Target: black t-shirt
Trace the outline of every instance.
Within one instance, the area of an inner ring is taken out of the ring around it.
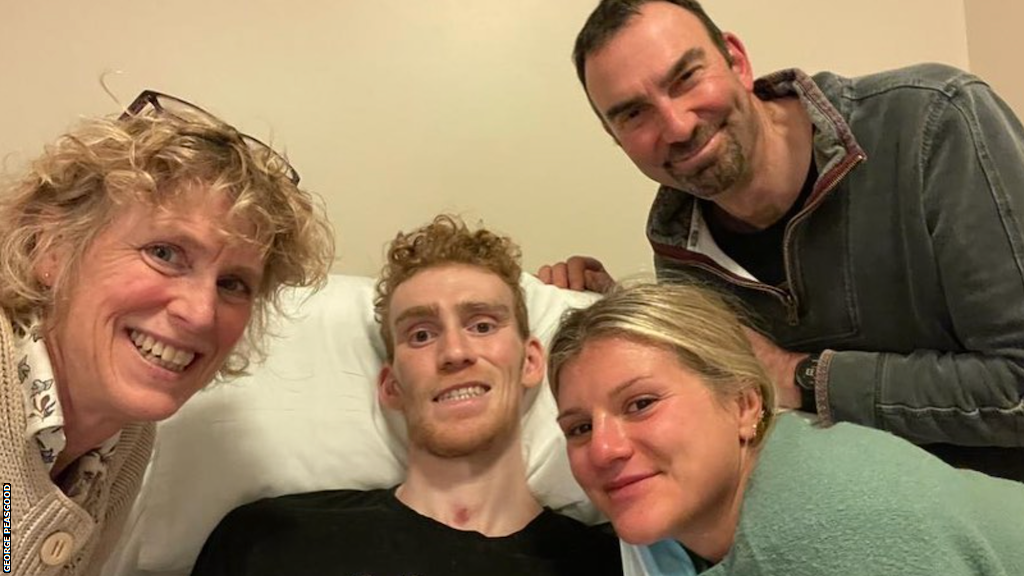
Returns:
[[[477,532],[457,530],[417,513],[400,502],[392,489],[367,491],[343,490],[308,493],[263,500],[240,507],[226,516],[207,540],[191,576],[456,576],[506,575],[528,576],[587,575],[622,575],[618,541],[608,530],[586,525],[546,509],[519,533],[493,539]]]
[[[716,243],[724,252],[761,282],[773,286],[780,286],[786,281],[784,264],[783,245],[785,228],[790,221],[804,206],[812,191],[818,175],[815,164],[812,158],[806,179],[799,196],[785,216],[764,230],[747,233],[731,231],[723,226],[712,214],[713,203],[701,199],[701,206],[707,225]]]

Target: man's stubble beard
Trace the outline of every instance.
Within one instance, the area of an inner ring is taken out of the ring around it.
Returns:
[[[515,436],[517,422],[509,418],[499,422],[492,421],[483,427],[474,426],[467,429],[441,430],[438,424],[423,426],[409,427],[410,443],[438,458],[461,458],[488,451],[503,442],[507,442]]]
[[[699,198],[709,200],[732,188],[743,179],[748,169],[748,163],[746,154],[740,145],[733,126],[725,125],[720,131],[724,141],[718,155],[711,163],[690,175],[679,174],[673,171],[671,164],[666,166],[666,171],[672,180],[670,186]],[[709,135],[698,133],[695,141],[705,144],[714,134]],[[705,132],[710,128],[702,128]]]

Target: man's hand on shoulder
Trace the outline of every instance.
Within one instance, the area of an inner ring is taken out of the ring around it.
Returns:
[[[755,354],[775,384],[778,406],[782,408],[801,409],[801,394],[795,382],[796,366],[809,354],[790,352],[780,347],[767,337],[756,331],[749,328],[743,328]]]
[[[591,291],[601,293],[607,293],[614,285],[614,280],[600,261],[594,258],[585,256],[573,256],[566,261],[540,267],[536,275],[542,282],[562,288],[566,288],[579,291]]]

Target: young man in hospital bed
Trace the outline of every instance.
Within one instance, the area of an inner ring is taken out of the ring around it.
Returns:
[[[441,215],[430,224],[407,234],[399,234],[391,245],[373,302],[387,354],[377,382],[381,405],[402,414],[408,437],[407,473],[403,482],[392,489],[319,491],[261,500],[238,508],[226,516],[207,541],[192,572],[194,576],[250,576],[280,574],[320,574],[394,576],[506,574],[512,575],[621,574],[617,540],[602,528],[593,528],[543,507],[529,488],[521,438],[523,394],[543,382],[545,353],[539,340],[530,334],[518,249],[510,240],[483,229],[472,231],[456,218]]]

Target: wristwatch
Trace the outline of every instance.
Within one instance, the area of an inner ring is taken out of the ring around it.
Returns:
[[[818,366],[820,359],[820,354],[811,354],[800,361],[796,366],[794,378],[796,386],[800,393],[800,410],[812,413],[817,413],[816,390],[816,375]]]

